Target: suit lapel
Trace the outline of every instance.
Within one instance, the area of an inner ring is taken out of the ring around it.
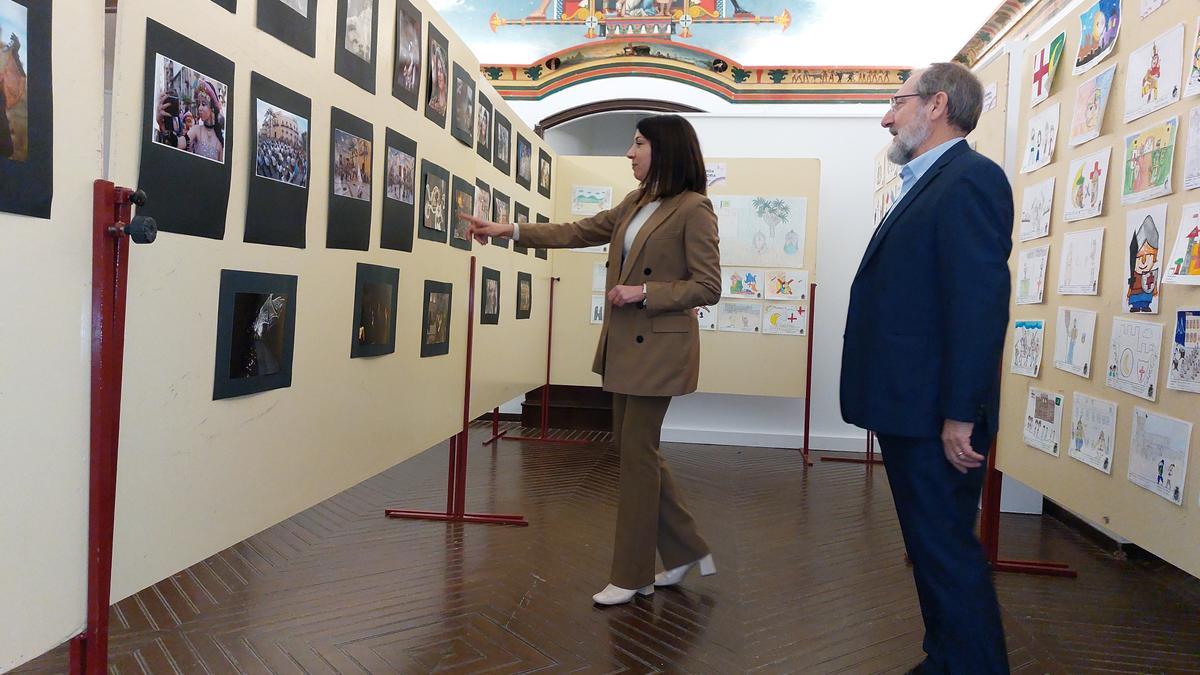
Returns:
[[[642,226],[631,245],[630,250],[624,258],[624,263],[621,268],[618,284],[625,283],[633,269],[633,261],[637,259],[647,239],[677,208],[682,195],[677,195],[662,201],[651,216]],[[614,239],[613,245],[623,248],[626,232],[630,224],[632,217],[626,219],[624,225],[620,230],[618,238]],[[636,208],[633,213],[637,212]]]
[[[869,243],[856,274],[861,273],[890,230],[910,206],[915,202],[927,185],[931,183],[950,162],[970,147],[964,140],[951,146],[917,182],[891,210],[883,219]]]

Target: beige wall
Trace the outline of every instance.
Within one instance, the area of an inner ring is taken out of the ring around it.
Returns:
[[[795,397],[804,397],[808,337],[701,331],[701,371],[698,392]],[[599,378],[590,371],[600,326],[589,323],[592,263],[606,259],[600,254],[565,251],[554,254],[554,273],[563,280],[556,294],[552,380],[555,384],[599,385]],[[725,163],[729,179],[710,188],[709,195],[782,195],[807,197],[807,209],[804,263],[810,282],[817,282],[816,269],[820,161],[813,159],[755,159],[706,157],[707,164]],[[573,185],[612,185],[614,206],[635,185],[626,158],[565,156],[560,161],[555,215],[559,222],[570,221],[570,190]]]
[[[1083,76],[1070,74],[1079,38],[1078,8],[1047,32],[1030,40],[1023,60],[1020,120],[1010,142],[1020,150],[1031,113],[1061,103],[1059,135],[1053,163],[1043,169],[1014,177],[1014,194],[1018,212],[1024,187],[1055,175],[1056,180],[1050,237],[1021,244],[1015,240],[1011,265],[1015,271],[1018,251],[1050,242],[1050,258],[1046,278],[1045,304],[1011,307],[1013,319],[1044,319],[1047,325],[1040,377],[1033,379],[1007,373],[1012,346],[1011,330],[1005,353],[1005,369],[998,465],[1004,472],[1045,493],[1047,497],[1195,575],[1200,574],[1200,506],[1200,462],[1194,453],[1200,437],[1194,428],[1183,506],[1177,506],[1127,481],[1132,415],[1136,406],[1195,423],[1200,422],[1200,395],[1166,389],[1167,350],[1176,308],[1200,306],[1200,288],[1175,285],[1164,286],[1159,315],[1124,315],[1122,306],[1127,250],[1125,212],[1164,202],[1168,205],[1165,246],[1174,241],[1183,204],[1200,200],[1200,193],[1183,191],[1184,144],[1187,140],[1187,115],[1200,101],[1193,96],[1128,124],[1123,123],[1125,83],[1129,53],[1181,21],[1185,24],[1184,57],[1192,51],[1196,18],[1192,3],[1169,3],[1144,20],[1137,18],[1136,3],[1128,3],[1115,52]],[[1031,386],[1064,395],[1062,447],[1068,443],[1073,391],[1118,403],[1118,420],[1112,472],[1109,476],[1069,457],[1064,450],[1057,458],[1023,444],[1022,429],[1027,393]],[[1159,398],[1153,403],[1107,387],[1104,381],[1113,316],[1125,316],[1164,324],[1164,355],[1158,379]],[[1174,161],[1171,196],[1127,207],[1120,205],[1124,135],[1177,115],[1181,126]],[[1106,229],[1098,296],[1059,296],[1056,292],[1063,233],[1102,227]],[[1111,145],[1110,173],[1101,217],[1066,224],[1062,218],[1070,160]],[[1059,305],[1097,311],[1098,317],[1091,362],[1096,373],[1087,380],[1053,367],[1054,323]],[[1076,88],[1084,81],[1114,63],[1118,66],[1100,137],[1072,149],[1068,141]],[[1066,48],[1048,100],[1029,110],[1032,63],[1038,49],[1061,30],[1067,31]]]
[[[464,387],[469,255],[446,245],[416,240],[412,254],[378,248],[382,182],[375,180],[370,251],[358,252],[324,249],[327,201],[330,105],[334,105],[374,124],[374,176],[383,176],[385,126],[418,141],[418,162],[426,157],[473,182],[477,176],[538,213],[550,214],[550,200],[519,187],[430,121],[390,96],[395,2],[379,0],[377,95],[371,95],[333,73],[335,1],[318,2],[317,55],[312,60],[254,27],[255,3],[243,2],[235,15],[206,0],[187,0],[167,5],[151,0],[122,0],[119,16],[114,89],[112,174],[117,182],[129,185],[138,175],[146,15],[235,61],[236,134],[226,236],[221,242],[164,233],[152,247],[136,250],[132,263],[118,495],[113,600],[120,599],[449,437],[460,428]],[[250,75],[252,69],[312,99],[310,191],[306,250],[242,243],[249,163]],[[219,274],[225,268],[299,275],[294,373],[292,387],[223,401],[211,401]],[[471,412],[477,415],[539,384],[544,379],[548,262],[492,247],[475,247],[479,265],[502,270],[502,314],[499,326],[477,326]],[[396,353],[378,358],[348,359],[356,265],[358,261],[400,268]],[[449,356],[418,358],[423,280],[427,278],[454,283],[452,338]],[[478,73],[475,58],[426,2],[416,1],[425,18],[450,39],[450,60]],[[514,321],[516,271],[533,273],[535,301],[531,320]],[[538,149],[541,144],[480,77],[480,89]],[[478,323],[478,302],[470,321]]]
[[[50,221],[0,212],[4,241],[0,248],[0,308],[0,494],[0,617],[0,671],[39,655],[79,631],[84,618],[90,354],[92,181],[102,176],[103,3],[86,3],[86,8],[71,12],[56,6],[53,14],[54,156],[54,199]]]

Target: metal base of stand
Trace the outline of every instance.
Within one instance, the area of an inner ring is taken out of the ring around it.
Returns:
[[[386,509],[385,516],[389,518],[402,519],[429,520],[434,521],[523,526],[529,526],[528,522],[522,515],[504,514],[477,514],[473,513],[453,514],[448,513],[416,510]]]
[[[882,460],[876,457],[875,448],[875,437],[874,433],[869,431],[867,438],[867,452],[866,457],[862,458],[836,457],[822,457],[820,461],[860,464],[870,466],[883,464]]]

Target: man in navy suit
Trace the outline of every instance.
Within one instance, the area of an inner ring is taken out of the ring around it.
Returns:
[[[957,64],[939,63],[914,73],[898,91],[881,123],[894,136],[887,157],[901,166],[901,195],[874,232],[852,284],[844,344],[841,380],[842,418],[877,434],[913,572],[925,626],[925,660],[910,673],[1009,673],[1003,630],[990,570],[974,530],[986,454],[997,431],[1000,365],[1008,318],[1010,283],[1007,261],[1012,245],[1013,201],[1009,182],[999,165],[970,149],[964,137],[974,129],[982,109],[982,85],[972,73]]]

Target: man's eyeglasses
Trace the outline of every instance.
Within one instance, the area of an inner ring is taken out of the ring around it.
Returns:
[[[897,110],[905,99],[912,97],[920,97],[924,95],[920,94],[908,94],[906,95],[897,95],[890,97],[891,108],[893,111]]]

